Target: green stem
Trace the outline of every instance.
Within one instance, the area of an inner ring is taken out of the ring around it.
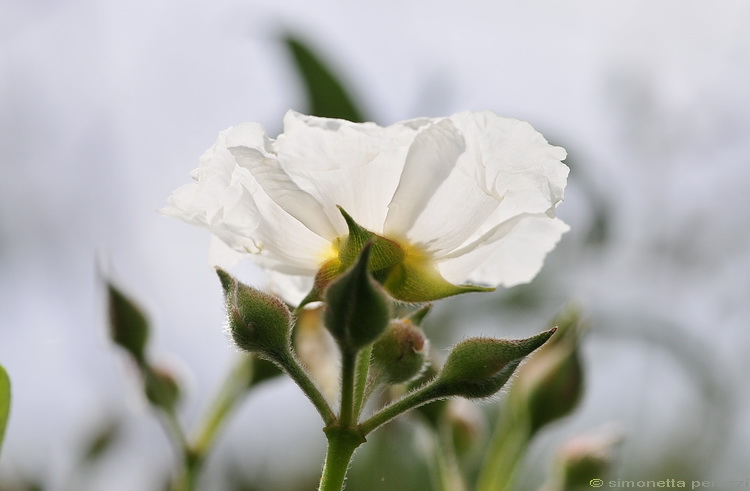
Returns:
[[[361,424],[360,423],[359,428],[364,437],[376,429],[390,421],[401,414],[425,404],[439,399],[444,398],[440,386],[436,384],[428,384],[412,392],[382,409]]]
[[[214,400],[192,445],[193,454],[199,459],[203,458],[212,446],[221,428],[226,421],[228,416],[243,396],[246,394],[253,376],[253,366],[254,360],[252,356],[243,356],[228,375]]]
[[[437,474],[442,491],[466,491],[467,489],[457,458],[453,436],[450,425],[442,419],[438,424],[436,431],[437,442],[435,459],[437,470]]]
[[[163,417],[159,419],[162,423],[168,436],[173,443],[181,465],[178,476],[173,483],[172,488],[176,491],[192,491],[195,487],[200,467],[200,462],[193,462],[192,453],[184,431],[174,411],[167,409],[161,408]]]
[[[494,434],[477,482],[476,491],[510,491],[514,488],[515,478],[519,465],[527,447],[531,436],[527,419],[521,414],[512,415],[507,413],[501,415],[500,420]]]
[[[204,459],[200,456],[198,456],[186,449],[183,456],[183,467],[181,475],[173,487],[174,491],[192,491],[197,489],[198,475],[199,477]]]
[[[351,427],[356,423],[354,420],[354,411],[353,407],[356,353],[346,350],[342,350],[342,365],[341,388],[341,402],[339,422],[345,428]]]
[[[321,416],[326,426],[330,426],[336,422],[336,416],[328,403],[294,356],[290,353],[287,353],[274,360],[300,388],[312,403]]]
[[[322,475],[318,491],[340,491],[344,489],[344,483],[349,465],[354,452],[358,446],[365,442],[364,437],[354,429],[337,426],[330,426],[324,430],[328,440],[328,447]]]
[[[354,415],[354,420],[358,419],[360,415],[367,398],[368,392],[367,382],[372,353],[373,345],[371,344],[360,351],[357,357],[355,372],[354,403],[353,409]]]

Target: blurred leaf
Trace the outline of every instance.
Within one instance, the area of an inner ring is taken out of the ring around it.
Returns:
[[[250,388],[270,379],[274,378],[283,374],[280,368],[275,364],[271,362],[253,355],[248,355],[252,357],[251,375],[248,379],[247,387]]]
[[[107,421],[97,429],[89,438],[85,445],[81,460],[86,464],[93,463],[100,459],[113,445],[122,433],[121,421],[113,419]]]
[[[365,118],[342,83],[329,67],[304,43],[291,35],[287,35],[283,40],[287,48],[293,57],[296,68],[305,86],[310,114],[315,116],[346,119],[355,122],[364,122]]]
[[[11,400],[11,386],[9,377],[6,371],[2,365],[0,365],[0,450],[1,452],[5,433],[5,431],[9,417]]]
[[[108,283],[108,304],[110,328],[110,334],[114,342],[131,354],[140,365],[145,365],[145,349],[148,338],[148,322],[142,310],[116,287],[112,283]]]

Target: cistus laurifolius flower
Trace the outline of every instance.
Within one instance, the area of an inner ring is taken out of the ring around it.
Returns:
[[[214,255],[214,262],[226,266],[229,251],[248,255],[267,272],[278,293],[293,304],[348,268],[367,239],[375,241],[370,267],[392,297],[406,301],[427,301],[478,288],[454,286],[466,283],[488,287],[511,286],[530,281],[537,274],[547,253],[552,250],[568,227],[554,215],[556,206],[562,199],[569,169],[561,162],[567,154],[563,148],[551,145],[527,123],[488,112],[462,112],[449,117],[412,119],[387,126],[308,116],[291,111],[285,115],[283,133],[273,140],[258,123],[245,123],[221,132],[216,143],[200,157],[200,165],[191,175],[195,181],[174,191],[162,213],[208,229],[225,244],[223,256]]]

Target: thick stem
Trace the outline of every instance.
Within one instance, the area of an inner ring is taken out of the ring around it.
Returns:
[[[340,491],[344,489],[344,483],[349,465],[354,452],[358,446],[365,442],[365,438],[354,429],[337,426],[332,426],[324,430],[328,440],[328,447],[322,475],[319,488],[319,491]]]
[[[203,457],[195,454],[186,449],[183,456],[183,465],[182,472],[174,487],[173,486],[174,491],[192,491],[197,489],[198,478],[202,469]]]

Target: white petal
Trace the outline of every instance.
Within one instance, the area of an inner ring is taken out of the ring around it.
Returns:
[[[460,251],[456,251],[455,256],[443,259],[438,262],[438,268],[445,278],[454,283],[462,283],[466,281],[476,284],[496,285],[500,284],[509,287],[531,281],[541,268],[545,257],[557,244],[562,234],[569,230],[568,226],[557,218],[550,218],[543,214],[518,216],[498,225],[486,235],[483,241],[479,241]]]
[[[433,198],[436,191],[455,169],[457,159],[464,150],[464,140],[449,120],[442,119],[424,128],[414,139],[408,153],[398,186],[388,206],[388,212],[384,227],[386,235],[411,239],[427,236],[413,229],[415,224]],[[437,238],[441,233],[431,224],[426,224],[427,230],[434,231]],[[443,217],[427,216],[441,222]],[[425,226],[424,218],[419,225]]]
[[[209,264],[215,267],[219,267],[226,270],[230,269],[237,265],[246,255],[228,246],[225,242],[215,235],[212,235],[209,247]]]
[[[553,217],[555,205],[561,200],[568,170],[560,161],[566,154],[562,148],[552,146],[528,124],[514,119],[502,118],[490,112],[482,113],[462,113],[452,116],[450,120],[464,138],[466,147],[448,176],[434,189],[429,201],[408,231],[407,236],[410,241],[421,246],[438,259],[475,240],[499,224],[516,216],[528,213],[546,213]]]
[[[331,241],[339,235],[327,217],[321,204],[312,196],[298,187],[291,178],[280,166],[278,161],[272,156],[268,156],[254,148],[236,146],[229,149],[239,165],[249,170],[262,189],[276,204],[298,220],[314,233]]]
[[[315,271],[329,242],[314,234],[272,200],[258,184],[249,170],[237,164],[227,145],[232,144],[247,145],[264,151],[271,147],[269,141],[260,125],[246,124],[221,132],[215,145],[200,158],[200,167],[191,174],[196,181],[177,190],[171,197],[163,213],[209,229],[232,249],[242,253],[260,254],[263,258],[283,264],[291,272],[308,274]]]
[[[513,119],[500,117],[491,112],[477,113],[464,112],[450,117],[467,141],[467,153],[461,158],[482,163],[476,167],[476,176],[478,184],[485,192],[502,201],[503,219],[522,213],[544,212],[554,217],[554,207],[562,199],[569,169],[561,162],[567,155],[563,148],[550,145],[529,123]]]
[[[270,268],[267,272],[269,280],[269,288],[271,292],[279,296],[291,305],[298,306],[313,287],[314,277],[310,275],[290,275],[281,273]]]
[[[355,124],[347,121],[303,116],[290,111],[284,119],[284,132],[278,139],[275,146],[281,166],[299,188],[313,196],[322,206],[328,219],[335,225],[338,235],[347,233],[346,225],[336,205],[342,206],[360,225],[376,233],[382,233],[388,204],[398,184],[408,149],[419,123],[413,125],[401,124],[383,127],[370,123]]]

